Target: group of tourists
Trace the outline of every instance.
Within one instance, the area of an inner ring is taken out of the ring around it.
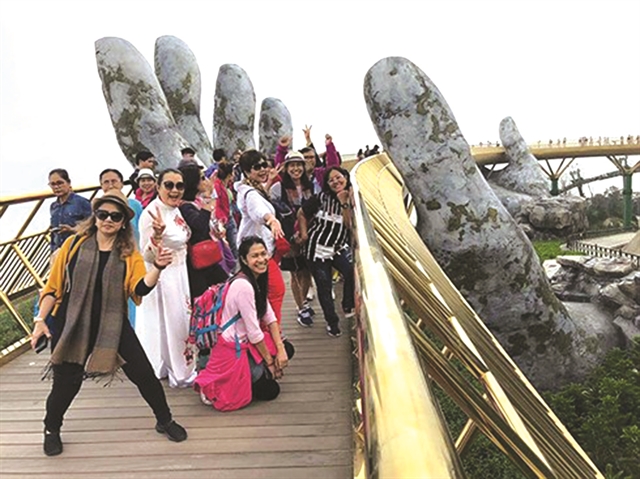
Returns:
[[[60,432],[64,416],[85,378],[111,380],[120,368],[139,390],[156,417],[156,430],[176,442],[188,438],[185,429],[173,420],[160,380],[167,378],[170,388],[194,387],[204,403],[222,411],[233,411],[255,400],[274,400],[281,390],[278,383],[295,349],[282,333],[282,306],[286,290],[282,270],[290,273],[290,290],[297,307],[297,321],[301,327],[313,327],[315,311],[309,304],[313,282],[326,323],[326,333],[333,338],[341,337],[340,319],[334,303],[333,276],[335,268],[343,278],[342,316],[354,316],[354,275],[350,239],[353,203],[349,173],[340,166],[340,159],[330,135],[325,135],[325,153],[317,154],[308,127],[304,129],[307,145],[299,151],[291,150],[291,137],[280,138],[274,159],[255,149],[235,153],[230,161],[222,149],[215,150],[212,166],[204,167],[191,148],[184,148],[177,167],[156,172],[157,162],[150,151],[136,154],[136,169],[129,179],[133,189],[129,199],[123,193],[124,177],[117,169],[104,169],[99,178],[103,194],[92,202],[73,192],[68,171],[57,168],[49,173],[49,184],[56,198],[51,207],[51,275],[40,296],[30,345],[39,351],[44,341],[50,341],[51,355],[48,373],[54,381],[46,405],[44,451],[46,455],[59,455],[63,449]],[[211,291],[222,291],[222,303],[216,318],[219,333],[211,349],[194,353],[189,347],[194,304]],[[207,361],[197,368],[199,353]]]

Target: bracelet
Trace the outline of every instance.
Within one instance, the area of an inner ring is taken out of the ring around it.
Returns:
[[[351,205],[348,203],[343,203],[345,204],[341,204],[341,207],[344,209],[351,208]]]
[[[159,266],[154,260],[153,265],[153,266],[159,270],[160,271],[164,270],[167,267],[165,266]]]
[[[267,368],[274,366],[274,362],[272,361],[273,362],[269,363],[266,364]]]
[[[44,318],[42,318],[37,316],[33,318],[33,323],[44,322]]]

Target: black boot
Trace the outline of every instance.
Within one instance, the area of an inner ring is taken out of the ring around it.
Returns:
[[[169,423],[163,424],[157,423],[155,428],[158,433],[165,434],[169,440],[176,442],[181,442],[187,439],[187,433],[185,429],[174,421],[172,419]]]
[[[49,432],[45,430],[44,435],[44,442],[43,447],[44,453],[48,456],[55,456],[61,454],[63,451],[63,445],[60,436],[60,432]]]

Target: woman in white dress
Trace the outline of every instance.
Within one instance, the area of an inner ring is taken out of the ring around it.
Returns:
[[[187,270],[187,245],[191,232],[178,208],[184,192],[184,180],[179,170],[167,169],[161,173],[158,179],[158,197],[150,203],[141,216],[139,225],[140,231],[140,248],[149,269],[152,265],[158,245],[173,252],[173,261],[166,269],[156,287],[143,301],[137,312],[136,325],[136,333],[154,369],[156,376],[161,379],[167,377],[171,387],[190,387],[196,376],[194,362],[185,358],[185,347],[189,332],[190,310],[191,303]]]

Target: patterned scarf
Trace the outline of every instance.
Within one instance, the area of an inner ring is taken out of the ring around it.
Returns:
[[[253,180],[247,177],[246,176],[242,182],[242,184],[243,184],[247,185],[256,189],[266,200],[270,202],[270,196],[261,182]]]
[[[114,249],[110,255],[102,275],[102,299],[100,311],[100,322],[96,342],[92,351],[89,351],[91,320],[91,312],[99,262],[99,251],[95,235],[86,240],[79,248],[73,278],[67,278],[72,281],[64,327],[51,357],[51,363],[55,365],[68,362],[84,365],[87,377],[112,375],[126,362],[119,356],[118,351],[123,321],[127,313],[127,307],[123,284],[125,269],[125,263]]]

